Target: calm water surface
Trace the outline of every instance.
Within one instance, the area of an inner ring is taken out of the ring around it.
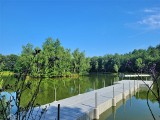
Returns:
[[[85,76],[77,78],[61,78],[47,79],[43,79],[40,87],[38,96],[36,100],[36,103],[38,103],[42,105],[45,104],[52,102],[56,100],[59,100],[73,96],[83,93],[87,92],[104,87],[109,86],[115,81],[118,81],[122,79],[117,76],[119,75],[107,74],[92,74],[94,75]],[[152,120],[152,117],[147,106],[146,99],[146,91],[142,90],[140,90],[136,95],[129,98],[125,101],[122,101],[118,103],[116,108],[112,108],[103,113],[100,117],[100,120]],[[32,85],[32,89],[25,91],[22,95],[22,100],[21,104],[22,106],[27,104],[34,92],[35,88],[36,87],[33,87],[38,85],[38,79],[31,79]],[[160,109],[158,103],[153,100],[151,95],[150,100],[150,104],[157,119],[158,120],[160,120]],[[12,91],[7,91],[10,93],[15,97],[15,93]],[[10,80],[7,82],[11,83],[14,83],[14,80]],[[10,95],[6,92],[1,93],[8,96]],[[16,108],[13,108],[13,112],[14,112]],[[55,97],[55,90],[57,95]]]
[[[59,100],[73,96],[83,93],[91,91],[95,89],[97,89],[111,85],[114,81],[118,81],[119,79],[118,75],[116,74],[91,74],[93,75],[86,76],[82,76],[78,78],[65,78],[43,79],[41,83],[37,99],[36,98],[36,103],[38,103],[42,105],[49,103],[50,103],[56,100],[56,101]],[[34,92],[39,80],[37,79],[29,79],[31,80],[27,80],[32,82],[31,89],[26,90],[22,95],[21,100],[22,98],[21,106],[26,105],[27,103],[31,98]],[[14,84],[14,80],[9,79],[6,84],[11,83],[9,84]],[[8,91],[12,94],[14,95],[16,94],[12,91]],[[1,94],[3,94],[10,95],[5,92]],[[56,91],[56,95],[55,97],[55,93]]]
[[[120,101],[117,105],[116,107],[111,108],[102,114],[100,116],[100,120],[154,120],[151,115],[151,114],[147,105],[146,95],[146,91],[142,90],[140,90],[140,91],[135,94],[137,95],[131,96],[127,99],[129,100],[124,101]],[[154,115],[156,119],[156,120],[160,120],[160,108],[158,102],[157,102],[152,99],[153,97],[154,96],[150,97],[149,102],[150,105]]]
[[[42,81],[39,93],[37,100],[40,104],[44,104],[52,102],[56,100],[59,100],[73,96],[83,93],[91,91],[95,89],[99,89],[103,87],[109,86],[114,83],[112,82],[114,81],[118,81],[119,79],[120,78],[116,75],[106,74],[101,74],[95,75],[95,74],[93,75],[85,76],[77,78],[63,78],[49,79],[45,79]],[[56,91],[56,98],[55,95],[55,89]],[[30,96],[26,96],[26,98],[28,97]],[[32,84],[36,84],[36,81],[35,83]]]

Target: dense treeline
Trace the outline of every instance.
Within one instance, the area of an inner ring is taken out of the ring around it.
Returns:
[[[85,53],[84,52],[80,52],[79,49],[74,50],[72,54],[70,50],[71,49],[66,49],[63,47],[58,39],[54,41],[52,38],[48,38],[43,44],[41,49],[37,47],[35,49],[32,44],[28,43],[26,46],[22,46],[22,51],[20,56],[12,55],[5,56],[1,55],[0,56],[0,69],[3,70],[8,70],[13,71],[17,73],[23,71],[28,70],[28,66],[29,68],[29,76],[35,77],[39,77],[37,76],[40,75],[44,77],[65,76],[70,76],[74,74],[80,74],[78,75],[87,74],[90,68],[90,59],[85,57]]]
[[[160,45],[158,45],[155,47],[150,46],[147,50],[143,49],[136,50],[136,49],[132,52],[130,52],[126,54],[121,55],[116,53],[117,54],[111,55],[106,55],[102,57],[96,57],[96,56],[91,58],[91,67],[90,72],[133,72],[133,70],[144,70],[140,72],[145,72],[145,70],[140,68],[145,68],[149,66],[154,63],[155,63],[159,71],[160,65]],[[129,60],[131,64],[133,69],[131,69],[125,65],[128,63]]]
[[[145,66],[147,66],[152,63],[156,63],[159,67],[160,65],[160,44],[155,47],[148,47],[148,49],[142,49],[136,50],[136,49],[132,52],[125,54],[117,54],[117,53],[113,55],[110,54],[98,57],[97,56],[93,57],[90,58],[86,57],[84,52],[80,52],[78,48],[71,53],[70,49],[66,49],[63,47],[58,39],[54,41],[52,38],[48,38],[43,44],[41,49],[38,47],[34,48],[32,44],[28,43],[26,46],[22,46],[22,50],[21,55],[18,56],[13,54],[4,56],[0,54],[0,70],[11,71],[15,72],[16,73],[26,70],[29,65],[30,67],[29,72],[30,76],[34,77],[38,77],[39,73],[44,77],[65,76],[71,76],[75,74],[82,75],[93,72],[104,72],[102,73],[109,72],[133,72],[132,70],[127,67],[126,68],[126,64],[129,60],[132,64],[133,69],[137,70],[142,68]],[[140,71],[143,72],[145,71]]]

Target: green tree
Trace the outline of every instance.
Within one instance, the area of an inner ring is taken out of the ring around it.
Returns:
[[[4,57],[1,53],[0,55],[0,71],[3,71],[4,69]]]
[[[44,69],[45,73],[45,77],[52,77],[56,74],[55,71],[56,73],[55,69],[56,71],[55,67],[56,69],[55,64],[55,51],[54,42],[52,38],[50,38],[46,39],[46,40],[43,44],[42,46],[43,50],[42,48],[43,52],[44,59],[44,63],[45,69],[44,67],[45,71]]]
[[[5,64],[4,62],[5,70],[11,71],[14,71],[14,69],[16,62],[18,58],[18,56],[13,54],[9,55],[8,54],[5,58]]]
[[[114,70],[117,74],[119,69],[117,64],[114,64]]]
[[[85,53],[83,52],[79,52],[79,49],[75,49],[77,50],[74,50],[73,54],[72,52],[73,57],[72,61],[73,67],[73,72],[76,73],[81,74],[85,73],[89,71],[90,65],[89,58],[86,59],[85,57]]]
[[[20,71],[24,71],[23,72],[27,70],[29,70],[29,73],[28,71],[26,72],[30,74],[31,73],[31,69],[28,69],[29,64],[30,66],[30,61],[32,61],[33,57],[33,51],[34,53],[33,46],[33,45],[29,43],[25,46],[22,46],[22,52],[20,56],[18,58],[15,64],[15,66],[14,71],[19,73]]]
[[[138,69],[142,69],[142,68],[144,65],[142,59],[143,58],[138,58],[137,60],[136,58],[135,64],[137,68]]]

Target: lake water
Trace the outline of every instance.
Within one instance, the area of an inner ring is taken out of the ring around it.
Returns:
[[[95,89],[99,89],[103,87],[110,86],[115,81],[121,80],[120,79],[117,74],[93,74],[88,76],[83,76],[76,78],[54,78],[50,79],[50,78],[42,80],[37,98],[35,103],[38,103],[42,105],[55,101],[67,98],[73,96],[83,93],[87,92],[92,91]],[[26,81],[28,81],[32,82],[31,89],[27,89],[27,90],[23,92],[21,99],[22,102],[21,103],[22,106],[26,105],[27,103],[31,98],[36,88],[36,86],[38,86],[39,79],[30,79]],[[5,84],[10,84],[14,85],[14,78],[9,78],[11,79],[5,78],[7,79],[3,78],[5,82]],[[7,92],[6,92],[1,93],[4,95],[7,95],[7,99],[9,95]],[[7,91],[10,93],[14,96],[15,96],[15,93],[12,91]]]
[[[45,104],[52,102],[56,100],[60,100],[69,97],[83,93],[87,92],[104,87],[109,86],[115,81],[123,80],[121,79],[123,78],[119,78],[117,74],[91,74],[93,75],[78,77],[80,78],[64,78],[44,79],[42,80],[38,96],[36,100],[36,103],[38,103],[42,105]],[[100,120],[152,120],[152,117],[146,103],[146,91],[142,90],[141,90],[134,96],[125,101],[122,101],[118,103],[116,108],[112,108],[103,113],[100,117]],[[29,101],[31,97],[34,92],[34,86],[38,86],[38,79],[31,79],[32,83],[32,89],[25,91],[22,95],[21,105],[23,106],[27,104],[27,101]],[[159,114],[160,116],[160,109],[158,103],[152,99],[152,96],[150,96],[150,103],[151,107],[156,115],[157,119],[160,119]],[[10,91],[11,94],[15,95],[14,91]],[[7,82],[12,84],[13,80],[12,80],[11,80]],[[15,111],[14,107],[13,109],[12,108],[13,112]],[[3,94],[9,95],[5,92]],[[55,97],[55,93],[56,91],[56,95]],[[128,79],[130,78],[125,78]]]
[[[69,97],[77,95],[83,93],[87,92],[92,91],[95,89],[99,89],[103,87],[110,86],[114,81],[118,81],[119,79],[118,75],[110,74],[95,74],[87,76],[82,76],[78,78],[64,78],[46,79],[42,80],[36,103],[37,102],[41,104],[44,104],[59,100]],[[31,97],[32,94],[34,89],[30,91],[26,91],[24,98],[25,100]],[[32,82],[33,85],[31,86],[37,86],[38,83],[37,83],[35,79],[34,82]],[[56,91],[56,95],[55,97],[55,93]],[[22,103],[25,104],[25,103],[26,102]]]
[[[111,108],[102,114],[100,116],[100,120],[153,120],[153,119],[151,115],[151,111],[150,113],[148,106],[147,107],[146,93],[147,95],[146,91],[142,90],[140,90],[140,91],[136,93],[137,94],[129,97],[128,96],[128,100],[124,101],[120,101],[117,105],[116,107]],[[160,120],[160,108],[158,102],[157,102],[152,99],[153,97],[152,95],[149,100],[149,104],[151,107],[153,113],[156,119],[156,120]]]

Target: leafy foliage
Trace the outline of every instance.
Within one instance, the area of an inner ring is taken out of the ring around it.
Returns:
[[[23,60],[29,60],[25,63],[24,61],[21,61],[23,66],[22,67],[24,68],[19,69],[19,73],[13,74],[8,74],[8,75],[4,77],[3,72],[0,72],[0,79],[1,83],[0,94],[0,118],[4,120],[9,120],[13,119],[20,120],[39,119],[41,119],[42,115],[45,113],[46,109],[42,110],[41,111],[40,109],[40,105],[35,103],[37,96],[39,92],[39,88],[42,80],[41,78],[43,77],[39,76],[40,78],[40,79],[32,94],[30,99],[25,106],[22,106],[21,100],[23,99],[22,96],[25,92],[26,91],[31,88],[32,83],[28,81],[26,81],[26,78],[29,73],[31,73],[31,69],[30,69],[33,64],[37,64],[38,63],[37,56],[38,55],[40,51],[38,52],[37,53],[37,49],[33,52],[31,53],[35,56],[31,56],[30,51],[27,50],[32,50],[29,44],[29,47],[24,47],[24,50],[22,54],[25,59]],[[33,112],[36,107],[39,108],[40,111],[39,111],[36,113],[39,114],[38,112],[40,112],[40,114],[41,115],[37,116]],[[14,78],[14,84],[9,82],[10,83],[6,83],[7,80],[12,78],[13,76]],[[7,93],[10,97],[10,99],[5,99],[7,95],[3,93]],[[13,112],[11,111],[12,107],[16,108],[17,109]],[[37,74],[39,73],[38,69],[36,70]],[[10,91],[15,91],[12,93],[8,92]],[[2,84],[3,82],[3,86]]]
[[[39,75],[43,77],[48,77],[67,76],[72,76],[72,74],[78,74],[80,75],[87,74],[89,70],[90,66],[90,59],[85,57],[85,53],[84,52],[80,52],[79,49],[77,49],[72,53],[71,54],[70,49],[66,49],[62,46],[61,45],[60,41],[57,39],[54,41],[52,38],[48,38],[43,44],[41,49],[38,47],[34,48],[32,44],[28,43],[26,46],[22,46],[22,52],[20,56],[18,56],[18,58],[16,62],[14,64],[14,72],[19,73],[19,71],[24,71],[28,68],[27,67],[33,59],[34,57],[34,59],[33,63],[28,71],[28,75],[32,77],[39,77]],[[40,51],[42,51],[37,55],[35,57],[35,52],[33,55],[33,51],[37,52]],[[1,68],[4,70],[6,69]],[[3,66],[3,65],[4,64],[0,65]],[[39,62],[34,62],[37,61]],[[38,70],[38,75],[37,73]]]
[[[91,57],[89,58],[85,56],[85,52],[80,52],[79,48],[73,51],[72,53],[70,49],[65,49],[61,44],[59,40],[60,39],[53,40],[52,38],[48,38],[42,45],[42,48],[36,47],[34,48],[32,44],[28,43],[26,46],[22,46],[22,51],[20,56],[14,55],[13,54],[5,56],[0,54],[0,70],[7,71],[13,71],[17,73],[21,70],[25,70],[29,63],[30,65],[30,61],[34,56],[33,51],[36,50],[38,51],[41,50],[41,53],[37,55],[35,60],[38,60],[38,63],[32,65],[32,66],[29,71],[29,76],[35,77],[39,77],[36,71],[38,69],[39,73],[44,77],[70,76],[74,75],[75,74],[83,75],[88,73],[97,72],[133,72],[132,70],[126,67],[126,64],[129,59],[133,63],[133,68],[138,70],[139,73],[140,72],[145,72],[143,71],[139,71],[143,67],[148,65],[148,66],[152,63],[156,63],[158,67],[160,63],[160,44],[155,47],[150,46],[147,50],[142,49],[136,50],[136,49],[132,52],[131,52],[124,54],[117,54],[117,53],[113,55],[109,54],[102,56],[96,57],[98,56]]]
[[[160,62],[160,45],[155,46],[157,47],[148,47],[148,49],[146,50],[141,49],[137,50],[135,50],[126,54],[117,54],[117,53],[113,55],[108,54],[108,55],[97,57],[96,56],[91,58],[91,67],[90,72],[118,72],[116,71],[122,72],[134,72],[131,69],[126,67],[126,62],[130,60],[132,62],[132,66],[133,68],[138,70],[139,72],[146,72],[143,70],[144,71],[140,71],[139,70],[145,66],[149,66],[152,63],[156,63],[157,66],[159,66]],[[116,70],[115,69],[116,66]]]

